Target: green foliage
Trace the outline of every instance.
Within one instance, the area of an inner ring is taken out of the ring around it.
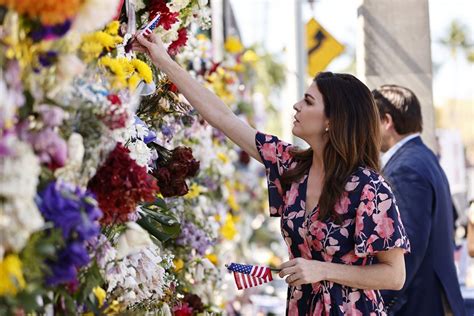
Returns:
[[[157,197],[154,202],[143,204],[141,208],[143,212],[143,216],[136,222],[152,235],[162,242],[165,242],[178,236],[181,230],[181,226],[178,220],[169,209],[163,199]]]

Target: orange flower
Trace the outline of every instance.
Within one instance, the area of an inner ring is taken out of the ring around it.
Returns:
[[[31,18],[38,18],[43,24],[52,25],[62,23],[66,20],[75,16],[80,6],[83,4],[84,0],[60,0],[62,1],[54,0],[0,0],[0,5],[5,5],[21,14],[27,15]]]

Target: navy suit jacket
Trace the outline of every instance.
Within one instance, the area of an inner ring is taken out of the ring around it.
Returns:
[[[404,226],[411,244],[411,253],[405,256],[406,274],[406,282],[401,291],[381,291],[385,303],[388,309],[389,315],[444,315],[442,300],[442,294],[445,296],[455,316],[466,314],[454,262],[453,219],[453,209],[449,186],[446,176],[433,152],[423,143],[420,137],[416,137],[405,144],[397,151],[387,163],[383,170],[383,174],[391,185],[396,199]]]

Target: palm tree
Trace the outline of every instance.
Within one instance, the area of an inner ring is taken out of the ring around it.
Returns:
[[[468,28],[463,24],[456,20],[453,20],[451,23],[447,33],[446,33],[445,37],[440,40],[440,43],[451,50],[452,58],[456,59],[460,51],[465,54],[466,57],[469,62],[474,62],[474,45],[469,41],[469,37],[470,37]]]

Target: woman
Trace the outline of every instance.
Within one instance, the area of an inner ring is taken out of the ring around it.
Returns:
[[[409,244],[390,188],[377,171],[379,162],[379,116],[371,94],[367,87],[353,76],[344,74],[320,73],[305,93],[304,99],[294,105],[295,112],[293,134],[305,140],[310,146],[308,150],[300,151],[273,136],[260,133],[236,117],[223,102],[193,79],[190,75],[170,58],[160,39],[153,35],[146,37],[139,35],[134,46],[136,50],[148,53],[154,64],[168,75],[170,79],[193,106],[211,125],[221,130],[234,142],[253,157],[265,165],[267,175],[271,216],[281,217],[281,230],[289,250],[290,260],[282,264],[280,274],[289,285],[287,315],[385,315],[384,304],[378,289],[400,290],[405,280],[404,252],[409,250]]]

